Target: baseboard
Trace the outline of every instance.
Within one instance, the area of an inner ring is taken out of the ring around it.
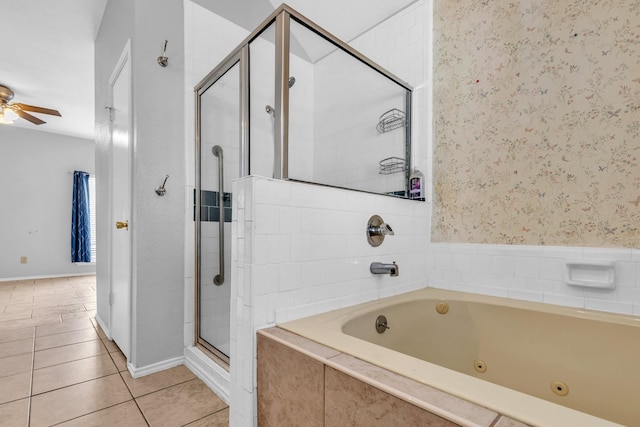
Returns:
[[[110,332],[110,330],[106,325],[106,324],[102,319],[98,313],[96,313],[94,317],[96,321],[108,339],[111,341],[112,339]]]
[[[165,370],[176,366],[183,365],[185,359],[182,355],[181,357],[177,357],[141,367],[134,367],[131,363],[127,363],[128,370],[133,378],[137,378],[141,377]]]
[[[221,398],[225,403],[230,404],[230,396],[231,382],[229,372],[220,366],[208,357],[199,349],[193,346],[185,347],[185,365],[199,378]]]
[[[97,272],[93,271],[92,272],[76,273],[53,274],[32,276],[8,277],[7,278],[3,277],[0,278],[0,282],[7,281],[13,281],[34,280],[43,279],[58,278],[67,277],[90,276],[95,276]]]

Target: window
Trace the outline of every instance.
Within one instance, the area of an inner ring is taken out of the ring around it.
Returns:
[[[90,219],[91,241],[91,262],[95,263],[97,259],[96,254],[96,202],[95,179],[95,175],[90,175],[88,182],[89,184],[89,201]]]

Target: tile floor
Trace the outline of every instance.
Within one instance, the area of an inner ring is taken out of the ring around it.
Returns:
[[[0,282],[0,425],[9,427],[68,426],[220,426],[228,426],[228,406],[183,365],[134,380],[127,370],[125,358],[116,345],[107,339],[95,320],[95,276]]]

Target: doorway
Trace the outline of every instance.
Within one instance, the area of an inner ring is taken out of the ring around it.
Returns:
[[[126,45],[110,79],[111,103],[110,111],[111,129],[110,147],[111,153],[111,216],[109,236],[111,242],[110,267],[111,287],[109,297],[110,310],[109,325],[110,334],[126,358],[130,361],[131,323],[131,265],[132,223],[130,225],[132,198],[131,104],[131,91],[132,83],[130,57],[130,40]]]

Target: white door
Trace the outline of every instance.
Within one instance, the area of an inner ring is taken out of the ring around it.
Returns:
[[[130,355],[131,323],[131,235],[132,229],[131,218],[132,184],[131,175],[132,171],[131,150],[131,82],[130,45],[128,42],[110,80],[112,98],[111,113],[111,158],[112,162],[111,177],[111,197],[112,203],[111,222],[111,289],[110,302],[111,306],[110,321],[110,328],[111,336],[128,360]]]

